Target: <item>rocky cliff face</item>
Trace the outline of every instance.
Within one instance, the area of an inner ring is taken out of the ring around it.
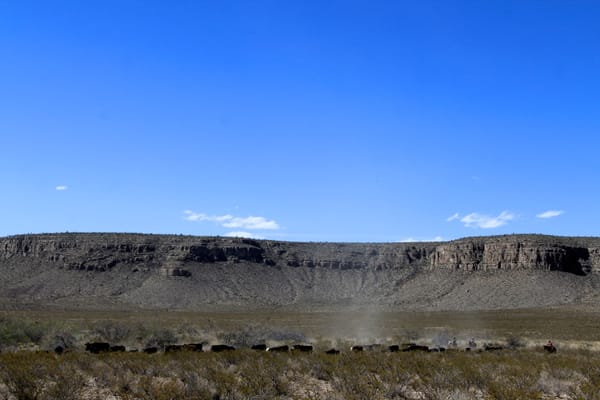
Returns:
[[[450,242],[434,243],[304,243],[265,241],[237,238],[214,238],[179,236],[116,234],[52,234],[48,235],[26,235],[0,238],[0,260],[9,260],[22,257],[53,264],[65,269],[93,271],[106,271],[118,266],[142,267],[147,269],[160,268],[166,265],[182,266],[188,263],[234,263],[245,262],[279,266],[337,269],[341,270],[358,269],[382,270],[413,265],[429,269],[453,269],[469,271],[510,270],[514,269],[560,271],[583,275],[594,272],[600,272],[600,239],[589,238],[585,239],[524,235],[462,239]]]
[[[472,271],[477,270],[513,270],[518,269],[535,270],[560,271],[583,275],[593,272],[600,272],[600,248],[597,242],[592,240],[584,240],[580,242],[558,238],[545,240],[541,237],[513,236],[508,237],[477,239],[465,239],[449,243],[438,245],[430,258],[430,268],[446,268]]]
[[[441,308],[460,299],[470,302],[474,298],[480,298],[477,307],[496,307],[496,303],[522,306],[539,304],[540,300],[532,300],[531,293],[539,289],[541,299],[549,289],[547,279],[552,280],[555,294],[561,292],[559,303],[579,297],[585,292],[592,296],[597,275],[600,286],[600,238],[572,238],[526,235],[469,238],[439,243],[300,243],[229,238],[164,235],[112,234],[68,234],[23,235],[0,238],[0,301],[14,301],[74,302],[93,298],[139,305],[192,308],[215,304],[259,305],[322,304],[351,302]],[[506,290],[516,292],[506,301],[490,296],[506,283]],[[538,289],[527,286],[537,281]],[[565,281],[570,282],[568,291],[563,286]],[[554,304],[549,297],[544,304]],[[566,275],[547,275],[556,272]]]

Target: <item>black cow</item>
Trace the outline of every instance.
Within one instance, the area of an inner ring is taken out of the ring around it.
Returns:
[[[434,347],[429,349],[429,352],[444,352],[447,350],[443,347]],[[469,350],[468,347],[467,350]]]
[[[313,350],[313,346],[311,345],[303,345],[297,344],[299,345],[294,345],[292,348],[293,351],[304,352],[312,352]]]
[[[184,344],[183,346],[183,350],[190,351],[202,352],[204,344],[207,344],[204,342],[200,343],[194,343]]]
[[[283,346],[268,347],[266,351],[273,352],[288,352],[289,350],[289,346],[285,345],[281,345]]]
[[[258,344],[251,346],[251,348],[252,350],[265,351],[267,350],[267,348],[266,344]]]
[[[95,342],[91,343],[86,343],[85,346],[85,350],[89,352],[94,354],[98,354],[104,352],[109,352],[110,350],[110,344],[105,342]]]
[[[55,354],[59,355],[63,354],[65,350],[63,346],[59,345],[57,346],[56,346],[54,350]]]
[[[168,345],[166,346],[165,347],[165,353],[172,352],[179,352],[183,350],[183,345]]]
[[[485,345],[484,348],[485,351],[499,351],[504,349],[504,347],[503,346],[495,345]]]
[[[235,350],[235,347],[228,345],[222,344],[218,344],[216,345],[212,345],[211,347],[211,351],[214,352],[232,351]]]
[[[328,350],[327,351],[326,349],[325,354],[334,355],[340,354],[340,351],[334,348]]]
[[[364,351],[364,347],[359,345],[354,345],[356,346],[351,346],[350,350],[354,352],[360,352]]]
[[[388,346],[388,351],[391,352],[398,352],[400,350],[400,346],[398,345],[392,345]]]
[[[429,351],[429,347],[428,346],[413,344],[408,344],[410,345],[402,349],[403,352],[420,351],[428,352]]]
[[[125,352],[126,350],[125,346],[121,345],[112,345],[114,346],[110,346],[110,352]]]
[[[147,347],[142,350],[144,353],[149,354],[154,354],[158,352],[158,348],[154,346],[150,346],[152,347]]]

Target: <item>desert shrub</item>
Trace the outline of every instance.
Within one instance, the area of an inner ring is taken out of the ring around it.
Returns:
[[[85,388],[85,378],[82,373],[75,363],[67,363],[63,362],[58,364],[50,371],[48,371],[48,375],[46,378],[46,387],[41,398],[45,400],[77,400],[81,399]]]
[[[301,332],[285,329],[279,329],[269,328],[259,325],[249,325],[233,331],[225,331],[217,332],[217,338],[224,343],[227,343],[236,346],[241,346],[248,347],[254,344],[270,341],[279,342],[302,342],[306,341],[305,335]]]
[[[185,323],[180,325],[176,329],[176,334],[185,341],[191,341],[198,342],[205,341],[206,336],[211,336],[209,333],[201,329],[197,326],[189,323]]]
[[[186,365],[183,365],[179,374],[178,375],[183,385],[184,393],[184,398],[197,399],[209,399],[213,394],[210,389],[209,383],[204,374],[204,370],[193,364],[193,368],[186,367]]]
[[[55,365],[55,361],[50,355],[30,352],[32,353],[19,352],[21,353],[14,353],[4,354],[0,363],[0,380],[8,387],[10,392],[19,400],[35,400],[40,399],[42,394],[46,376],[48,371],[54,369]]]
[[[0,317],[0,348],[5,348],[9,346],[17,346],[15,345],[30,343],[39,344],[46,332],[49,328],[47,324],[43,324],[39,322],[25,319],[20,319],[5,317]]]
[[[152,346],[163,347],[168,344],[176,343],[178,339],[177,336],[173,330],[166,328],[160,328],[150,331],[145,343],[146,346]]]
[[[506,342],[508,347],[514,349],[516,349],[524,347],[525,345],[524,341],[520,338],[516,336],[512,335],[507,337]]]
[[[206,370],[206,376],[210,384],[212,396],[213,397],[220,400],[235,400],[243,398],[238,394],[237,387],[239,383],[236,377],[233,373],[222,368],[219,368],[215,366],[212,366]]]
[[[97,399],[113,396],[123,399],[218,399],[223,400],[254,399],[403,399],[407,398],[450,399],[486,398],[493,399],[532,399],[566,397],[573,399],[599,399],[600,373],[596,353],[588,351],[566,351],[550,355],[539,350],[527,350],[494,352],[398,353],[369,352],[357,353],[344,352],[333,356],[322,353],[274,353],[238,350],[233,352],[213,353],[184,352],[149,355],[141,353],[111,353],[96,355],[76,351],[57,356],[51,353],[19,351],[0,354],[0,398],[33,399],[39,400],[88,398]]]
[[[600,366],[595,365],[588,368],[582,367],[586,369],[581,371],[585,377],[582,383],[577,387],[572,388],[571,391],[576,399],[600,400]]]
[[[378,374],[380,364],[378,359],[380,354],[355,353],[357,354],[344,354],[340,355],[334,377],[332,381],[332,387],[342,398],[347,399],[381,398],[386,392],[386,388]]]
[[[59,330],[53,330],[46,333],[41,342],[41,348],[48,350],[54,350],[58,345],[65,349],[71,349],[76,347],[77,341],[75,337],[69,331]]]
[[[258,358],[252,352],[246,351],[243,358],[239,360],[237,364],[236,375],[240,377],[239,393],[246,398],[267,399],[276,398],[279,396],[286,395],[289,391],[289,381],[286,374],[294,368],[289,362],[289,355],[275,354],[262,354]]]
[[[177,379],[165,377],[147,376],[140,376],[133,386],[132,390],[126,394],[121,394],[126,398],[148,400],[162,400],[185,399],[185,392],[184,385]]]
[[[103,321],[96,324],[93,329],[93,332],[101,338],[99,339],[112,343],[119,343],[126,339],[129,335],[131,331],[131,327],[125,323],[121,323],[113,321]]]

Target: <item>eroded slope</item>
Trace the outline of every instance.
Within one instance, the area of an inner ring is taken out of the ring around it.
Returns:
[[[0,300],[4,306],[17,308],[29,305],[53,305],[94,308],[128,307],[192,309],[272,307],[310,308],[375,307],[415,310],[512,308],[546,306],[596,301],[600,277],[600,239],[520,235],[474,238],[438,243],[303,243],[251,240],[247,239],[161,235],[113,234],[68,234],[23,235],[0,238]]]

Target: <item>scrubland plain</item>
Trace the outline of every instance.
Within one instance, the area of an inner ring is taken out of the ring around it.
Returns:
[[[302,313],[257,311],[252,313],[133,312],[31,311],[2,312],[0,319],[0,399],[412,399],[600,399],[600,334],[598,313],[570,308],[556,308],[547,310],[411,313],[394,312]],[[147,354],[136,352],[92,354],[84,352],[84,342],[101,341],[125,345],[128,350],[179,343],[202,342],[207,344],[224,343],[236,346],[236,351],[216,353],[207,351]],[[379,343],[385,345],[413,342],[433,347],[446,344],[455,337],[459,345],[452,351],[423,353],[374,351],[349,352],[350,345]],[[273,353],[249,350],[255,343],[280,344],[309,343],[315,345],[312,353]],[[541,346],[551,338],[560,350],[554,354],[545,353]],[[493,352],[482,351],[485,343],[503,346],[504,350]],[[470,351],[463,351],[471,337],[479,346]],[[331,347],[342,351],[337,355],[328,355],[323,352]],[[67,350],[61,355],[55,354],[53,350],[59,345]]]

